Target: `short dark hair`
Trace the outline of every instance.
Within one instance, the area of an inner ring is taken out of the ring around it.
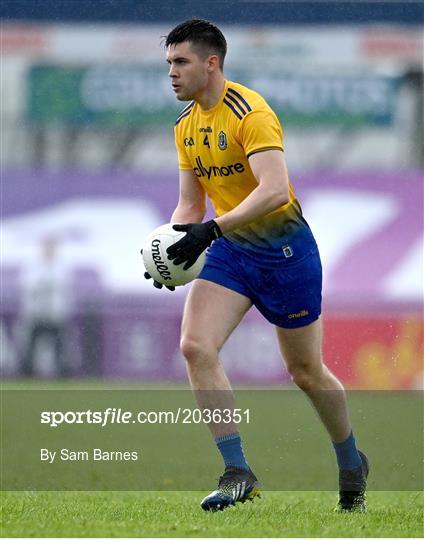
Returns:
[[[211,52],[217,54],[219,58],[219,66],[222,71],[227,48],[227,44],[224,36],[217,26],[207,20],[199,19],[190,19],[181,23],[172,30],[166,37],[165,45],[166,47],[188,41],[192,43],[194,47],[201,51],[201,54],[206,57]]]

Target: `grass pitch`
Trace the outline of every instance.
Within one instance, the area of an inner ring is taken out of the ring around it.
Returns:
[[[308,537],[423,537],[424,495],[419,490],[423,480],[420,464],[422,452],[421,430],[422,422],[421,398],[411,394],[388,393],[383,395],[362,393],[349,396],[352,404],[355,424],[372,463],[367,514],[339,514],[334,511],[338,493],[332,491],[301,491],[302,487],[291,487],[290,481],[306,478],[313,489],[325,489],[326,461],[334,461],[325,435],[308,403],[294,392],[279,397],[275,394],[252,392],[248,399],[254,411],[282,410],[280,436],[275,430],[275,414],[263,414],[258,422],[260,429],[255,429],[255,424],[242,426],[248,442],[249,455],[263,474],[272,463],[272,471],[258,476],[272,490],[272,475],[276,476],[286,491],[265,491],[260,499],[213,514],[202,511],[199,504],[207,491],[153,491],[154,487],[143,486],[146,491],[94,491],[94,485],[87,484],[84,491],[41,491],[44,487],[27,487],[33,491],[3,491],[1,498],[1,537]],[[146,480],[150,469],[160,465],[155,475],[167,474],[172,469],[176,480],[192,469],[196,475],[207,474],[206,486],[215,487],[216,477],[206,469],[212,459],[212,471],[220,471],[221,463],[212,446],[205,427],[201,425],[205,448],[202,454],[198,438],[189,441],[190,452],[184,452],[184,458],[173,465],[169,451],[169,433],[164,426],[159,426],[152,441],[155,459],[141,463],[138,475]],[[3,418],[2,431],[2,444],[7,452],[2,458],[3,489],[14,489],[6,487],[7,457],[19,454],[18,435],[24,433],[24,449],[35,444],[31,434],[37,424],[20,422],[19,410],[24,407],[22,401],[19,407],[12,408],[10,422]],[[83,389],[88,387],[101,390],[107,387],[103,384],[70,382],[66,384],[28,382],[3,384],[2,389]],[[280,450],[273,454],[263,441],[263,434],[271,433],[275,445],[281,437],[282,466],[277,460]],[[152,409],[165,406],[164,393],[148,394]],[[44,485],[37,477],[31,467],[28,472],[28,486]],[[173,404],[175,394],[169,393],[165,405],[179,405],[180,399]],[[134,435],[125,431],[120,434],[119,444]],[[44,469],[43,476],[54,476],[53,469]],[[321,460],[319,467],[312,462],[313,453]],[[69,436],[70,431],[61,430],[61,440]],[[333,465],[332,480],[336,486],[336,471]],[[173,452],[182,441],[176,437]],[[78,466],[74,474],[81,475],[83,470]],[[145,430],[139,436],[145,441]],[[300,427],[303,439],[298,440]],[[147,451],[147,441],[141,446]],[[187,439],[191,431],[184,431]],[[18,468],[24,464],[17,460]]]
[[[219,513],[206,513],[199,508],[199,501],[204,494],[197,492],[7,492],[3,494],[1,537],[421,537],[423,533],[423,495],[419,492],[370,492],[368,498],[369,508],[367,514],[338,514],[333,511],[336,495],[332,492],[265,492],[260,500],[231,508]]]

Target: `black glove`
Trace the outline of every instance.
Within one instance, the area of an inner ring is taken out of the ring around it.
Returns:
[[[173,261],[176,266],[185,262],[183,269],[186,270],[194,264],[202,252],[216,239],[222,236],[222,232],[218,225],[213,219],[207,222],[198,224],[178,224],[173,226],[173,230],[186,232],[185,236],[167,249],[168,259]]]
[[[153,280],[153,286],[158,289],[160,289],[164,286],[163,285],[155,280]],[[152,277],[147,271],[144,273],[144,277],[147,279],[152,279]],[[165,285],[165,286],[168,290],[172,291],[176,290],[174,286],[169,286]],[[140,251],[141,255],[143,252],[142,248]]]

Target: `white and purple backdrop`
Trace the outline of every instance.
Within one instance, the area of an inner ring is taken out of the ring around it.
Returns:
[[[2,372],[13,375],[17,369],[20,348],[19,325],[16,318],[20,300],[20,272],[34,261],[42,238],[53,235],[60,240],[62,261],[74,274],[75,310],[70,346],[73,372],[86,373],[88,350],[81,345],[87,323],[86,306],[89,301],[98,319],[96,353],[98,360],[93,373],[104,376],[135,377],[141,380],[184,379],[184,366],[178,351],[179,320],[187,286],[173,293],[155,290],[143,277],[143,269],[139,251],[144,239],[153,228],[168,221],[177,199],[178,187],[176,174],[146,173],[138,174],[108,171],[104,173],[69,172],[65,173],[29,172],[3,172],[1,207],[2,224],[1,287],[1,316]],[[313,230],[319,245],[324,268],[324,305],[326,312],[381,313],[413,312],[422,315],[423,283],[423,171],[400,171],[385,173],[373,171],[337,173],[321,172],[291,175],[306,218]],[[253,310],[225,347],[223,355],[231,377],[236,380],[277,382],[288,378],[282,371],[272,328],[265,324]]]

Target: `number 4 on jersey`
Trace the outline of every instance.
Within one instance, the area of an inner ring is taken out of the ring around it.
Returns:
[[[209,148],[210,148],[209,139],[208,140],[208,135],[205,135],[203,142],[203,144]]]

